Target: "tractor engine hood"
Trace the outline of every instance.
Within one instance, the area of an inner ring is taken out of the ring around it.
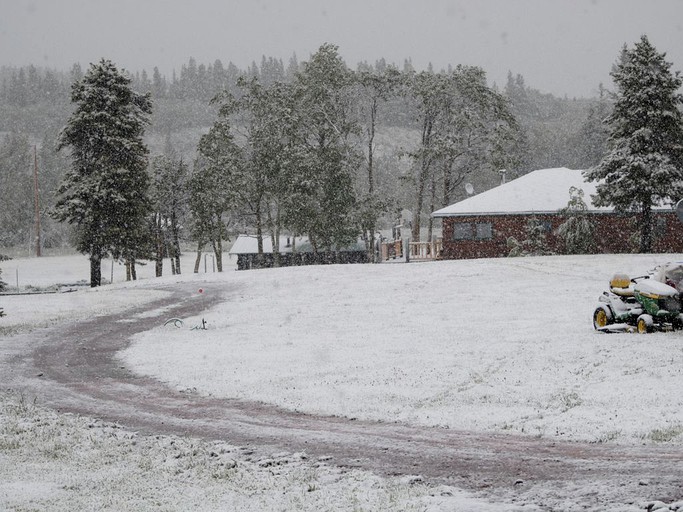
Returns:
[[[637,282],[634,287],[634,290],[642,295],[653,299],[657,299],[661,297],[674,297],[678,295],[678,291],[674,288],[661,282],[651,279],[647,279],[642,281]]]

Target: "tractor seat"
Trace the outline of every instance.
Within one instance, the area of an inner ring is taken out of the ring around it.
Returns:
[[[631,280],[627,274],[617,273],[612,278],[610,281],[610,291],[613,293],[622,297],[634,297],[634,291],[631,285]]]

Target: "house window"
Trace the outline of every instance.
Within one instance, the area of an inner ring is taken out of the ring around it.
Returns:
[[[471,240],[473,237],[473,228],[471,223],[454,223],[453,240]]]
[[[453,240],[457,241],[462,240],[487,240],[492,238],[492,227],[491,223],[454,223]]]
[[[487,240],[492,238],[492,223],[476,223],[476,239],[481,240]]]

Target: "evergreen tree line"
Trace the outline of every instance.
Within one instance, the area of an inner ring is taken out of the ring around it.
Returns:
[[[215,111],[206,108],[207,103],[220,92],[227,90],[236,96],[240,93],[237,83],[240,78],[257,78],[265,87],[276,81],[291,82],[303,65],[293,55],[285,66],[281,59],[263,56],[259,64],[254,62],[244,70],[230,62],[225,66],[219,58],[210,64],[198,63],[193,57],[168,79],[155,66],[151,75],[145,70],[130,74],[133,89],[140,92],[149,92],[155,105],[148,133],[157,133],[163,136],[180,128],[204,128],[212,123]],[[594,156],[595,152],[583,147],[573,150],[577,143],[582,146],[599,145],[595,140],[586,137],[609,105],[602,87],[597,98],[583,99],[560,98],[540,92],[526,85],[522,76],[510,73],[507,82],[500,92],[509,99],[522,128],[531,134],[524,149],[527,153],[522,171],[562,165],[586,166],[586,154]],[[54,134],[63,126],[71,111],[70,96],[71,84],[83,78],[82,66],[77,63],[67,72],[31,65],[23,67],[0,67],[0,132],[25,132],[40,141],[48,131]],[[416,129],[415,117],[401,100],[391,100],[382,105],[384,126]],[[400,70],[404,74],[416,73],[410,61],[406,59],[401,67],[380,59],[373,64],[359,63],[357,69],[381,73],[389,67]],[[451,73],[454,67],[450,66],[440,73]],[[429,65],[428,72],[435,72]]]
[[[300,67],[294,55],[285,68],[281,59],[263,56],[259,66],[254,62],[245,69],[241,69],[231,62],[225,67],[219,58],[210,64],[198,63],[194,58],[190,58],[187,64],[182,64],[179,71],[173,70],[170,79],[163,75],[155,65],[151,75],[145,70],[138,71],[130,75],[133,89],[143,92],[150,92],[155,99],[198,100],[205,102],[211,100],[219,91],[234,88],[239,77],[255,77],[266,84],[286,79],[291,80]],[[22,107],[44,103],[69,103],[71,84],[83,78],[83,72],[80,64],[77,63],[67,72],[30,65],[18,68],[5,66],[0,67],[0,104]]]
[[[440,105],[436,94],[430,95],[429,89],[455,87],[456,75],[465,76],[462,68],[417,73],[407,59],[400,70],[381,59],[373,65],[361,62],[354,73],[357,79],[366,81],[350,110],[357,116],[365,116],[370,126],[357,128],[365,132],[367,177],[359,208],[365,211],[376,209],[379,196],[389,210],[378,227],[386,228],[395,218],[397,209],[406,208],[412,211],[417,207],[417,190],[422,190],[420,208],[423,212],[465,197],[464,180],[470,181],[478,192],[496,185],[501,177],[491,169],[496,159],[482,163],[483,138],[477,149],[469,148],[466,165],[464,155],[450,155],[451,166],[442,150],[441,168],[432,167],[431,156],[445,147],[450,136],[446,127],[441,135],[432,132],[444,119],[434,122],[429,118],[429,108],[451,112],[451,126],[458,126],[453,114],[458,105],[450,99]],[[68,168],[67,155],[55,151],[59,132],[73,109],[68,92],[70,85],[83,79],[81,67],[77,64],[67,73],[33,67],[0,69],[0,132],[8,132],[0,141],[1,201],[4,206],[0,223],[0,245],[7,247],[29,247],[36,235],[31,233],[33,209],[32,186],[33,146],[37,146],[41,191],[41,205],[44,215],[54,205],[57,184]],[[169,146],[187,163],[191,163],[200,137],[215,120],[219,104],[209,102],[222,90],[237,99],[250,92],[243,85],[254,81],[264,90],[276,83],[293,85],[304,66],[293,57],[286,67],[280,60],[263,57],[260,66],[254,63],[245,71],[231,63],[224,67],[219,59],[207,67],[192,60],[168,81],[156,68],[151,78],[144,72],[130,76],[132,89],[149,93],[154,106],[144,140],[155,154],[166,153]],[[508,126],[515,125],[514,143],[499,141],[508,153],[507,164],[499,157],[495,165],[508,167],[508,178],[536,168],[575,164],[585,168],[596,163],[604,149],[605,131],[601,121],[610,104],[605,95],[595,100],[568,100],[541,93],[525,85],[522,77],[510,74],[507,85],[499,92],[496,86],[487,91],[489,99],[501,94],[507,101]],[[43,224],[43,243],[48,247],[70,244],[69,232],[48,218]],[[485,87],[483,71],[472,67],[469,78]],[[425,167],[421,176],[414,169],[421,154]],[[391,74],[389,85],[379,83],[377,77]],[[365,219],[364,231],[373,232],[373,221]],[[240,227],[251,228],[243,215]],[[481,114],[491,107],[479,106]]]

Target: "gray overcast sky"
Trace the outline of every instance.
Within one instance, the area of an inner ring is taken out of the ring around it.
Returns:
[[[415,69],[422,70],[430,61],[437,70],[452,64],[479,65],[488,73],[489,81],[504,85],[508,71],[524,75],[527,85],[545,92],[573,97],[595,95],[600,82],[611,89],[609,72],[624,44],[631,46],[645,33],[660,52],[665,52],[674,69],[683,71],[683,0],[238,0],[0,0],[0,65],[22,66],[33,64],[67,71],[77,61],[84,67],[104,57],[132,72],[157,67],[168,77],[191,57],[206,65],[219,58],[226,65],[230,60],[242,68],[266,55],[287,60],[294,54],[303,62],[324,42],[335,43],[350,68],[363,59],[373,64],[381,56],[402,66],[404,58],[411,58]]]

